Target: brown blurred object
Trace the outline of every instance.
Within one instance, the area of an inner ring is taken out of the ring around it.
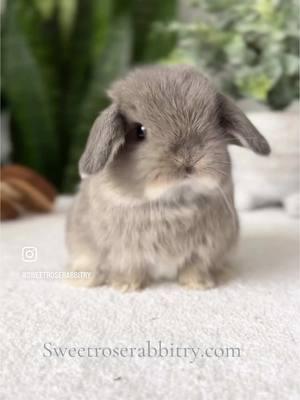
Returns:
[[[1,206],[1,220],[15,219],[27,211],[34,212],[49,212],[52,210],[57,192],[53,185],[44,178],[30,168],[15,164],[11,164],[0,168],[1,179],[0,184]]]

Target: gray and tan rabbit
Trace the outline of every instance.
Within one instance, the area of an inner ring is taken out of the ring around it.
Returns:
[[[177,279],[180,284],[195,289],[204,289],[214,286],[213,271],[218,269],[238,238],[238,218],[234,206],[230,159],[227,147],[228,143],[244,146],[263,156],[271,152],[268,143],[240,110],[230,99],[219,93],[208,80],[193,68],[183,66],[171,67],[157,67],[138,68],[111,87],[108,93],[113,103],[98,116],[92,128],[83,154],[79,163],[80,174],[84,178],[69,215],[67,227],[67,242],[70,254],[70,270],[91,272],[89,280],[83,281],[86,285],[96,285],[107,284],[125,290],[139,289],[148,283],[162,278]]]

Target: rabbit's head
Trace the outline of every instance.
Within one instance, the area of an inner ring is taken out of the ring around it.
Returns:
[[[180,190],[189,188],[197,192],[210,192],[230,178],[230,161],[227,149],[227,144],[234,144],[246,147],[259,154],[265,155],[270,152],[269,145],[243,113],[230,99],[219,93],[207,79],[193,68],[181,66],[179,67],[146,67],[135,70],[124,79],[116,82],[108,92],[113,103],[96,120],[91,130],[86,147],[79,164],[81,176],[104,173],[114,185],[122,189],[125,193],[145,199],[155,199]]]

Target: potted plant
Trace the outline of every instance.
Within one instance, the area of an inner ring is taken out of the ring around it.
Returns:
[[[299,24],[297,3],[293,0],[246,0],[242,2],[238,0],[195,0],[185,11],[184,22],[175,21],[166,26],[156,25],[156,31],[164,31],[166,35],[173,35],[176,44],[163,62],[193,64],[213,79],[218,87],[239,102],[252,121],[267,139],[272,147],[272,155],[267,158],[259,157],[243,149],[234,147],[230,150],[232,155],[238,207],[247,209],[274,203],[283,203],[291,215],[299,215],[299,153],[298,108],[295,102],[299,97]]]

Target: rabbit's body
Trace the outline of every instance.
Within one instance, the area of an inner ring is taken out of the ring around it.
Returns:
[[[231,206],[227,204],[217,193],[209,197],[193,192],[192,188],[185,187],[181,190],[185,192],[176,202],[156,200],[143,203],[130,204],[125,201],[116,193],[112,194],[112,189],[106,187],[100,176],[93,176],[84,181],[82,189],[75,200],[69,222],[69,246],[73,257],[73,268],[82,271],[89,271],[97,274],[93,278],[95,284],[106,283],[123,286],[129,285],[139,286],[143,285],[149,280],[155,280],[163,278],[176,279],[182,269],[190,266],[198,268],[203,275],[203,279],[193,284],[204,285],[211,284],[210,277],[211,270],[217,267],[236,241],[238,232],[238,223],[232,200],[232,189],[230,184],[225,194]]]
[[[114,87],[111,95],[115,103],[102,113],[94,125],[85,151],[80,162],[80,173],[88,176],[82,183],[69,216],[67,234],[67,239],[71,257],[72,270],[92,272],[91,279],[84,284],[109,284],[128,290],[142,287],[149,281],[163,278],[176,279],[182,284],[194,288],[204,288],[213,286],[212,271],[218,268],[237,240],[238,232],[238,221],[234,206],[230,159],[227,150],[228,141],[238,144],[244,128],[247,134],[242,142],[261,154],[269,151],[267,144],[242,113],[235,116],[236,108],[228,99],[221,112],[217,93],[199,73],[189,68],[151,68],[138,70]],[[224,133],[231,124],[230,118],[237,118],[238,136]]]

